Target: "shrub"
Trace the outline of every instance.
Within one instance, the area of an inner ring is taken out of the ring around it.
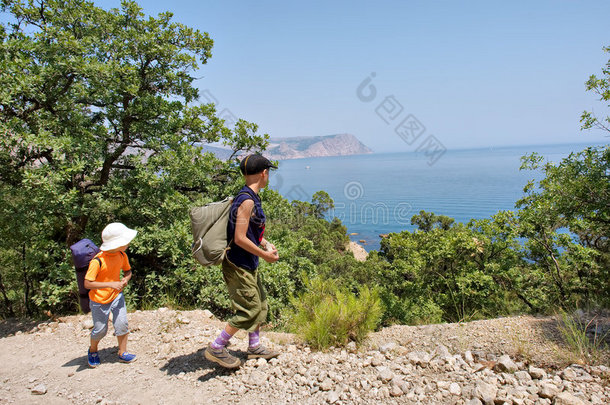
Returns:
[[[319,278],[305,280],[306,288],[304,293],[297,299],[292,300],[295,309],[291,321],[295,332],[314,348],[323,349],[333,346],[344,346],[351,341],[359,343],[366,337],[368,333],[376,328],[380,321],[383,312],[380,299],[376,290],[372,290],[365,286],[359,287],[357,295],[346,289],[339,288],[335,280]]]

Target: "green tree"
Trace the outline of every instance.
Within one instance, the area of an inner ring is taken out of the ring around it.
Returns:
[[[217,199],[235,191],[241,179],[232,159],[223,163],[210,154],[202,154],[202,144],[222,141],[235,152],[265,149],[268,135],[257,135],[257,125],[241,120],[231,130],[217,117],[213,104],[199,104],[194,72],[210,59],[213,42],[209,35],[173,21],[169,12],[148,18],[134,1],[123,1],[120,9],[104,10],[85,0],[1,0],[2,10],[9,22],[0,26],[0,182],[2,208],[0,212],[0,293],[7,311],[34,313],[33,303],[56,310],[72,308],[75,301],[66,298],[75,291],[67,246],[86,235],[99,242],[99,232],[107,222],[122,221],[142,231],[132,246],[137,271],[135,290],[140,298],[160,293],[162,282],[144,283],[148,279],[160,280],[169,270],[193,269],[193,261],[183,255],[189,251],[190,240],[187,207]]]
[[[601,79],[594,75],[591,75],[585,84],[586,84],[586,91],[592,91],[599,96],[599,100],[606,103],[610,102],[610,59],[602,70],[602,74]],[[592,112],[584,111],[581,116],[582,129],[587,129],[596,128],[610,133],[610,115],[603,118],[596,117]],[[610,47],[604,47],[603,49],[606,53],[610,53]]]
[[[517,202],[520,234],[527,239],[525,256],[540,266],[541,291],[548,293],[548,304],[567,307],[581,305],[607,305],[609,301],[610,269],[610,243],[608,237],[610,233],[610,146],[596,148],[591,147],[570,155],[557,164],[550,162],[542,163],[542,158],[534,154],[523,158],[522,168],[542,171],[545,177],[537,183],[532,181],[525,188],[526,195]]]

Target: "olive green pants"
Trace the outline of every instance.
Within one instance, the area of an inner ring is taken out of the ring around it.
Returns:
[[[233,327],[251,332],[257,329],[258,325],[265,321],[267,316],[268,308],[266,292],[261,280],[258,270],[252,272],[237,266],[225,258],[222,265],[223,276],[228,289],[229,296],[231,300],[232,306],[236,313],[228,322]]]

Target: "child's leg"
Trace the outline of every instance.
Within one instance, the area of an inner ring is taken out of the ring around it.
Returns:
[[[117,336],[118,344],[118,353],[119,355],[127,351],[127,347],[128,333],[123,335]]]
[[[90,340],[90,349],[89,349],[91,353],[97,352],[98,350],[98,346],[99,340],[94,340],[92,337]]]
[[[90,304],[91,313],[94,326],[91,332],[90,345],[90,352],[93,353],[98,351],[98,344],[101,339],[106,335],[108,327],[108,321],[110,313],[110,305],[105,305],[101,304],[91,301]]]
[[[113,323],[118,343],[118,354],[120,355],[127,351],[127,343],[129,331],[128,326],[127,313],[126,306],[123,294],[122,293],[113,301],[112,305]]]
[[[260,344],[260,325],[258,325],[255,331],[251,332],[248,333],[249,339],[249,348],[252,349],[257,348]]]
[[[214,349],[219,350],[225,347],[229,341],[232,337],[239,329],[236,328],[227,323],[224,330],[219,334],[215,341],[210,344]]]

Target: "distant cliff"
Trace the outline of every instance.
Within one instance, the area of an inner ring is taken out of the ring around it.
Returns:
[[[269,158],[275,160],[293,159],[312,157],[355,155],[372,153],[372,150],[359,141],[354,135],[348,134],[339,134],[337,135],[307,137],[273,138],[269,140],[270,144],[264,154]]]

